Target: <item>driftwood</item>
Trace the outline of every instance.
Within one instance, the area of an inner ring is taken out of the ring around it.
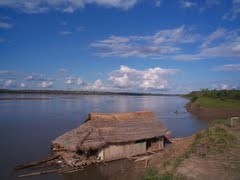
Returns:
[[[77,172],[75,171],[84,170],[81,168],[71,168],[67,169],[57,169],[42,171],[30,173],[17,176],[19,177],[17,178],[22,178],[36,176],[45,175],[55,173],[68,173]]]
[[[36,176],[49,174],[58,172],[61,170],[59,169],[53,169],[55,170],[51,170],[38,172],[28,173],[30,174],[19,175],[18,178],[22,178],[27,177]]]
[[[15,169],[15,170],[19,170],[28,168],[40,165],[47,162],[58,158],[60,156],[58,155],[54,155],[56,156],[52,156],[45,159],[44,160],[36,161],[29,163],[21,165],[16,166]]]

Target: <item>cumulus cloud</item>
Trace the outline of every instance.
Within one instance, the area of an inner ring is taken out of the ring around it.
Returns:
[[[84,85],[84,81],[79,77],[74,77],[68,76],[70,77],[66,77],[65,80],[65,84],[72,85]]]
[[[6,80],[4,83],[4,87],[8,88],[9,87],[13,86],[15,82],[14,80],[8,79],[10,80]]]
[[[27,87],[26,86],[26,84],[24,83],[20,83],[20,87],[23,88]]]
[[[169,76],[177,74],[177,73],[181,71],[177,69],[166,69],[158,67],[151,68],[143,70],[140,70],[134,69],[124,65],[121,65],[120,68],[109,73],[108,81],[104,81],[100,79],[98,79],[92,83],[85,83],[83,87],[82,86],[82,90],[99,91],[105,91],[136,92],[143,92],[164,91],[169,91],[173,88],[173,84],[169,81]]]
[[[40,88],[49,88],[53,87],[53,81],[42,81],[42,82],[38,84]]]
[[[18,9],[26,13],[43,13],[47,12],[51,10],[56,10],[68,13],[71,13],[79,9],[83,8],[87,5],[94,4],[99,6],[108,7],[118,8],[126,10],[134,6],[139,0],[20,0],[22,1],[16,0],[1,0],[0,2],[0,6]]]
[[[81,78],[77,78],[76,80],[76,84],[79,85],[83,85],[84,83],[84,82]]]
[[[74,84],[75,82],[75,78],[71,77],[67,77],[65,83],[68,84]]]
[[[212,69],[215,71],[236,71],[236,72],[240,71],[240,64],[225,64],[227,65],[218,66]]]
[[[119,70],[113,71],[110,75],[109,79],[114,87],[120,88],[123,89],[129,89],[150,90],[165,90],[170,88],[169,81],[168,83],[167,76],[169,75],[173,75],[180,71],[176,69],[164,69],[159,67],[151,68],[144,70],[138,70],[122,65]]]
[[[103,83],[102,80],[98,79],[95,81],[95,82],[87,84],[85,87],[83,87],[84,90],[95,91],[111,91],[112,87],[108,85]]]
[[[132,56],[139,57],[151,57],[177,53],[182,49],[178,45],[180,44],[193,43],[197,41],[198,35],[193,33],[189,33],[192,31],[184,26],[177,27],[179,28],[161,30],[151,35],[141,36],[136,35],[134,36],[129,36],[125,37],[121,36],[111,36],[106,39],[94,42],[90,44],[90,46],[99,50],[98,56],[99,55],[104,57],[109,56],[113,56],[128,57]]]

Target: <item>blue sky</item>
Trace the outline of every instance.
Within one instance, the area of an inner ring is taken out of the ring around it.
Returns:
[[[75,90],[112,91],[147,92],[162,93],[183,93],[202,88],[217,89],[240,89],[240,0],[143,0],[28,0],[0,0],[0,88],[19,89],[52,89]]]

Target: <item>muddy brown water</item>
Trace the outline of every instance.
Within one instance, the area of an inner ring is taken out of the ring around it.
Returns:
[[[9,98],[6,100],[0,100],[0,164],[0,179],[15,179],[18,174],[13,170],[14,166],[22,163],[40,159],[48,156],[50,152],[49,149],[51,141],[60,135],[82,124],[89,112],[122,112],[146,110],[153,111],[164,125],[172,132],[172,136],[178,137],[188,136],[208,126],[205,122],[201,121],[186,111],[184,107],[188,100],[177,96],[132,96],[88,95],[28,95],[0,95],[0,98]],[[33,179],[60,179],[69,180],[82,179],[80,180],[95,179],[101,180],[108,179],[137,179],[142,175],[127,169],[131,169],[131,162],[125,160],[123,161],[115,161],[106,165],[92,166],[82,171],[69,174],[55,174],[30,178]],[[14,100],[9,100],[12,96]],[[15,98],[21,98],[19,101]],[[29,99],[24,100],[25,97]]]

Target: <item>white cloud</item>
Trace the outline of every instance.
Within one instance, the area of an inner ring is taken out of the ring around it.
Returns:
[[[183,8],[190,8],[197,5],[195,2],[187,1],[189,0],[180,0],[180,3]]]
[[[102,81],[99,79],[97,79],[94,83],[90,84],[89,84],[83,88],[86,90],[93,90],[100,91],[108,89],[104,86],[104,85]]]
[[[8,81],[7,79],[4,83],[4,87],[11,87],[14,83],[15,81],[10,79]]]
[[[79,85],[83,85],[84,83],[84,82],[81,78],[77,78],[76,80],[76,84]]]
[[[16,0],[1,0],[0,2],[0,6],[8,7],[18,9],[26,13],[43,13],[47,12],[51,10],[57,10],[68,13],[71,13],[79,9],[83,8],[87,5],[94,4],[99,6],[108,7],[118,8],[126,10],[134,6],[139,0],[20,0],[22,1]]]
[[[72,85],[84,85],[85,84],[83,80],[81,78],[77,77],[73,77],[69,76],[70,77],[65,78],[65,84]]]
[[[71,84],[75,84],[75,78],[73,77],[67,77],[65,83],[71,85]]]
[[[40,83],[39,82],[39,87],[44,88],[49,88],[53,86],[53,81],[44,81]]]
[[[225,64],[227,65],[218,66],[212,69],[215,71],[238,71],[236,72],[240,71],[240,64]]]
[[[20,83],[20,87],[23,88],[27,87],[26,86],[26,84],[24,83]]]
[[[115,87],[123,89],[127,89],[152,90],[165,90],[170,88],[170,86],[168,81],[166,76],[175,74],[180,70],[174,69],[164,69],[159,67],[151,68],[144,70],[138,70],[130,68],[126,66],[122,65],[119,70],[113,71],[110,75],[109,79],[114,87]]]
[[[169,81],[169,76],[177,74],[177,73],[181,71],[177,69],[166,69],[158,67],[141,70],[134,69],[127,66],[121,65],[119,70],[115,70],[109,73],[108,81],[105,82],[100,79],[98,79],[92,83],[85,84],[82,88],[82,90],[98,91],[105,91],[136,92],[144,92],[163,91],[167,91],[172,89],[173,88],[173,84]]]
[[[229,83],[214,83],[213,85],[212,83],[212,88],[215,89],[220,90],[224,90],[235,89],[236,87],[236,86],[228,84]]]
[[[218,40],[226,36],[226,30],[222,28],[220,28],[218,29],[209,35],[201,45],[201,47],[205,48],[209,46],[210,44],[216,40]]]
[[[230,31],[218,29],[205,38],[199,47],[195,49],[196,53],[191,54],[183,53],[175,55],[174,54],[168,57],[169,59],[182,60],[195,60],[208,59],[217,58],[221,59],[225,58],[238,59],[240,58],[240,31],[239,29]]]
[[[0,20],[0,28],[3,29],[9,29],[13,28],[13,25],[9,23],[5,22],[1,22]]]
[[[187,43],[193,43],[197,41],[199,35],[191,33],[191,30],[183,26],[173,29],[169,29],[161,30],[151,35],[141,36],[136,35],[134,36],[129,36],[125,37],[119,36],[110,36],[109,38],[95,42],[90,44],[90,46],[98,49],[99,51],[98,55],[103,56],[113,56],[128,57],[132,56],[139,57],[151,57],[178,53],[181,49],[179,45]]]

